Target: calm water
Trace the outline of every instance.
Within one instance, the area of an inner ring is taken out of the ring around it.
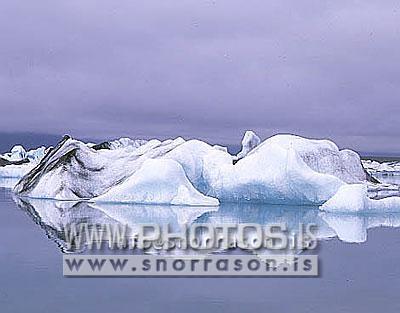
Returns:
[[[397,172],[396,175],[376,175],[376,177],[380,182],[385,183],[400,185],[400,176]]]
[[[52,202],[34,201],[15,203],[7,189],[0,188],[0,312],[183,312],[253,312],[262,310],[279,312],[400,312],[399,292],[400,288],[400,230],[395,227],[400,225],[400,215],[375,215],[371,216],[322,214],[313,208],[294,208],[245,206],[222,206],[218,212],[211,208],[184,210],[180,208],[144,206],[90,206],[86,205],[68,206]],[[321,262],[320,277],[316,278],[63,278],[62,273],[62,240],[57,237],[57,227],[67,221],[89,221],[108,222],[113,220],[126,223],[153,221],[177,223],[198,222],[246,222],[271,223],[285,221],[293,226],[300,221],[316,223],[319,227],[320,242],[318,252]]]

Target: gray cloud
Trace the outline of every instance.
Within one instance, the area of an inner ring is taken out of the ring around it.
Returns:
[[[227,143],[238,142],[243,131],[251,127],[265,137],[277,132],[291,132],[314,137],[330,137],[341,145],[364,151],[399,152],[400,84],[400,4],[396,1],[237,1],[168,1],[42,0],[34,1],[4,0],[0,6],[0,98],[2,130],[56,133],[71,133],[76,136],[99,137],[122,135],[160,137],[183,135]]]

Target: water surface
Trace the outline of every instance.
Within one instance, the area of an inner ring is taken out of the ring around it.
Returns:
[[[188,212],[169,207],[160,208],[136,206],[132,207],[94,206],[82,205],[57,207],[55,202],[40,206],[40,202],[16,205],[8,189],[0,188],[0,308],[2,312],[196,312],[251,312],[263,310],[274,312],[375,312],[400,312],[399,292],[400,288],[400,232],[398,228],[400,217],[396,215],[334,215],[322,213],[312,208],[239,206],[222,206],[219,211],[204,209],[194,209]],[[57,237],[57,225],[70,220],[125,221],[166,221],[178,223],[187,222],[255,221],[259,223],[285,221],[291,224],[314,221],[319,225],[321,239],[318,252],[321,263],[320,276],[316,278],[63,278],[62,273],[62,239]]]

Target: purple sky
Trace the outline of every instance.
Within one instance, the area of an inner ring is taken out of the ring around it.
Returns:
[[[29,131],[45,133],[70,133],[77,137],[113,137],[125,135],[144,137],[198,137],[227,144],[240,142],[242,131],[252,128],[263,137],[279,132],[291,132],[313,137],[328,137],[334,139],[340,146],[375,152],[400,152],[400,2],[395,0],[351,1],[282,1],[238,1],[162,0],[156,1],[104,0],[2,0],[0,7],[0,122],[2,131]]]

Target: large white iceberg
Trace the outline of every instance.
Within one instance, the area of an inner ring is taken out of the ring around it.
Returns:
[[[326,140],[313,140],[291,135],[276,135],[259,144],[257,137],[253,132],[246,132],[242,144],[243,157],[239,159],[218,146],[213,146],[198,140],[185,141],[181,138],[163,141],[155,140],[133,140],[125,138],[92,146],[66,137],[41,160],[40,164],[21,179],[13,191],[22,196],[68,200],[91,199],[95,201],[135,202],[182,204],[215,205],[219,202],[259,202],[275,204],[322,204],[336,194],[340,187],[349,183],[359,183],[367,181],[367,175],[362,166],[358,154],[349,150],[340,150],[333,142]]]

